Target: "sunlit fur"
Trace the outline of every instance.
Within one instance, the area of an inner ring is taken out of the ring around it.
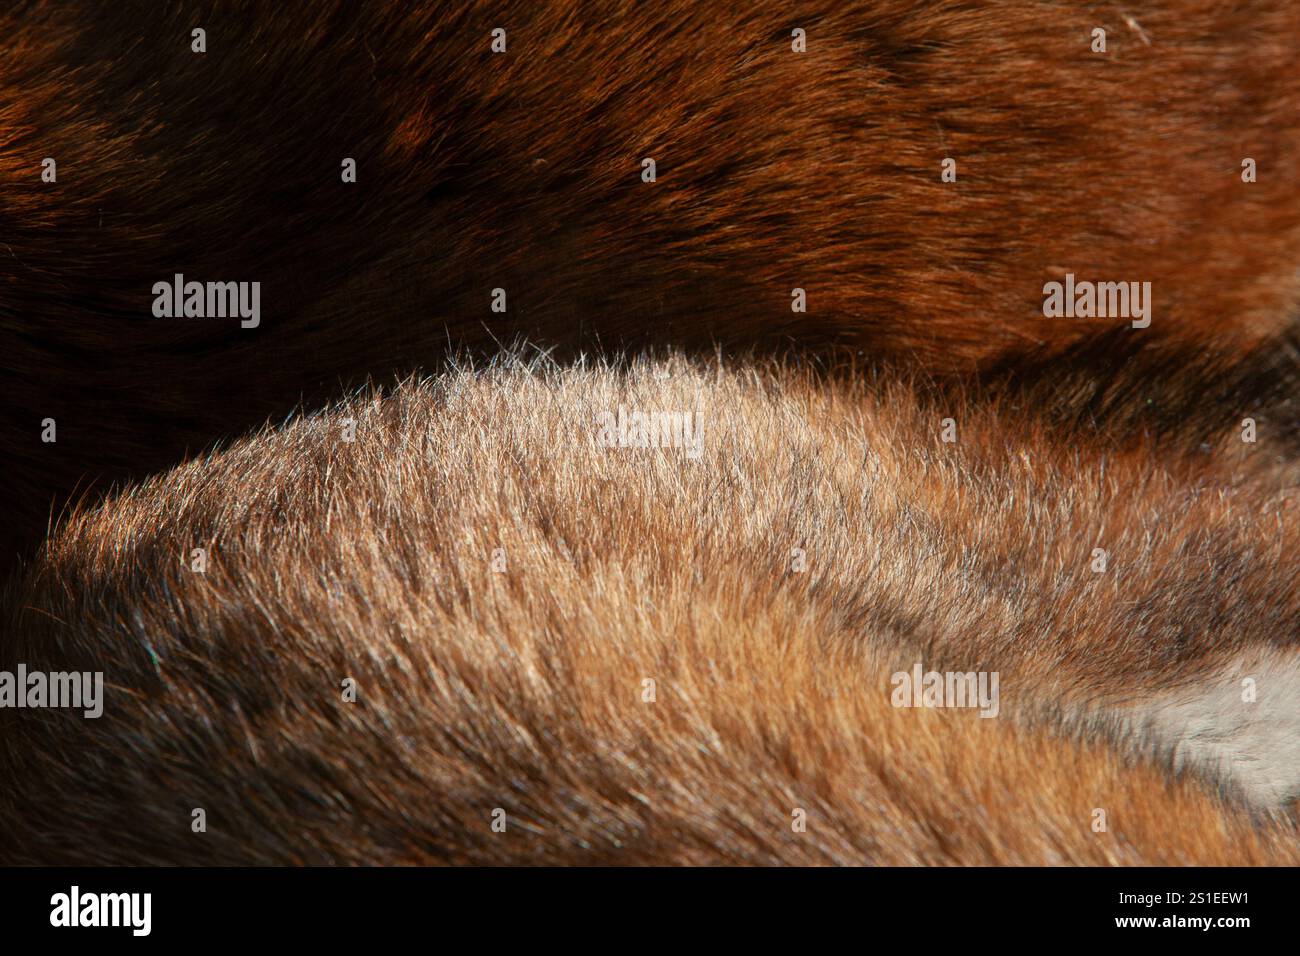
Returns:
[[[1300,835],[1287,804],[1300,785],[1295,749],[1253,753],[1250,733],[1237,736],[1238,762],[1196,745],[1211,723],[1250,725],[1254,705],[1295,719],[1299,610],[1293,347],[1280,343],[1236,366],[1218,356],[1185,356],[1176,375],[1156,375],[1143,351],[1110,369],[1068,366],[961,389],[875,375],[869,366],[831,375],[792,365],[659,361],[556,365],[537,356],[459,368],[261,431],[72,516],[7,597],[14,610],[0,665],[106,671],[105,715],[95,722],[63,711],[0,710],[1,833],[8,831],[7,861],[57,863],[611,863],[1300,864]],[[1000,672],[1001,713],[892,706],[890,675],[921,660],[927,669]],[[600,446],[596,413],[619,408],[701,413],[704,453]],[[1200,723],[1185,736],[1176,712],[1155,704],[1186,698]],[[1265,424],[1255,445],[1240,441],[1240,419],[1254,412]],[[1260,790],[1248,764],[1268,759],[1277,790]],[[1257,677],[1259,703],[1241,702],[1241,673]],[[209,550],[207,573],[190,570],[193,548]],[[191,831],[193,808],[206,810],[207,833]],[[942,419],[954,419],[957,441],[941,441]],[[1095,547],[1110,555],[1105,572],[1092,569]],[[357,681],[357,702],[343,701],[345,678]]]

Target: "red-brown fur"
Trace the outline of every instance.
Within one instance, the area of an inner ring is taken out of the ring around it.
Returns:
[[[1062,275],[1153,282],[1156,325],[1188,342],[1230,345],[1274,330],[1296,303],[1300,202],[1286,166],[1300,151],[1300,8],[1288,0],[1228,4],[1196,0],[1128,6],[1033,2],[593,3],[315,3],[310,12],[266,2],[95,4],[34,0],[0,14],[0,400],[9,410],[0,435],[15,509],[3,556],[31,547],[73,490],[150,472],[365,376],[435,365],[449,344],[492,345],[523,332],[539,343],[840,346],[945,371],[1042,345],[1060,351],[1104,323],[1043,319],[1041,284]],[[193,278],[263,282],[263,325],[247,331],[233,321],[153,319],[150,286],[179,271]],[[489,52],[492,28],[508,29],[508,53]],[[358,183],[340,182],[342,157],[358,159]],[[494,287],[508,290],[508,314],[488,311]],[[808,314],[790,312],[792,287],[807,289]],[[208,53],[190,52],[190,29],[207,29]],[[44,418],[58,421],[58,445],[39,442]],[[1108,53],[1090,52],[1092,28],[1107,29]],[[40,182],[40,161],[58,160],[58,183]],[[1259,182],[1241,182],[1242,158],[1258,160]],[[958,182],[939,181],[944,157],[958,160]],[[641,182],[640,161],[657,159],[658,182]],[[807,53],[791,52],[792,28],[808,31]]]
[[[1300,299],[1300,199],[1287,166],[1300,151],[1300,7],[1287,0],[1077,4],[1048,2],[534,3],[88,3],[30,0],[0,13],[0,439],[7,479],[0,571],[23,557],[0,603],[0,666],[105,669],[111,690],[103,719],[0,708],[0,862],[197,863],[1297,863],[1297,754],[1274,739],[1298,725],[1296,308]],[[591,448],[591,412],[619,402],[703,404],[717,430],[704,463]],[[929,666],[1003,671],[1007,713],[998,719],[890,707],[887,679],[919,657]],[[1043,283],[1064,276],[1153,284],[1153,323],[1043,318]],[[152,285],[179,272],[191,279],[262,282],[262,324],[152,316]],[[452,349],[481,356],[522,337],[561,362],[443,373]],[[576,356],[667,345],[684,354],[664,365],[594,366]],[[1221,698],[1244,674],[1259,677],[1265,711]],[[215,556],[204,576],[181,559],[199,545]],[[1099,576],[1088,556],[1103,541],[1116,563]],[[809,574],[788,570],[790,547],[814,555]],[[338,701],[343,676],[360,680],[359,703]],[[494,546],[511,555],[504,576],[487,567]],[[660,680],[659,702],[639,701],[644,677]],[[207,834],[189,830],[194,806],[209,810]],[[508,30],[508,53],[489,52],[494,27]],[[1258,422],[1259,444],[1239,441],[1245,417]],[[957,422],[956,445],[936,438],[943,418]],[[356,444],[338,438],[345,418],[361,422]],[[58,160],[58,183],[40,182],[45,156]],[[342,158],[358,160],[358,182],[340,181]],[[809,810],[808,832],[790,830],[792,809]],[[207,53],[190,52],[192,28],[207,30]],[[1108,52],[1090,51],[1092,28],[1106,28]],[[496,287],[508,292],[506,315],[488,309]],[[807,290],[808,313],[791,312],[793,288]]]

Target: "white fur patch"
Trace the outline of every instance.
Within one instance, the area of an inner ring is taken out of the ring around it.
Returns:
[[[1300,797],[1300,653],[1274,650],[1250,652],[1235,659],[1213,679],[1156,695],[1146,701],[1121,710],[1119,715],[1134,729],[1172,749],[1178,766],[1216,770],[1250,802],[1263,808],[1277,808]]]

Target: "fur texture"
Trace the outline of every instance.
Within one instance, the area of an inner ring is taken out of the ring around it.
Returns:
[[[1142,354],[1109,371],[1056,371],[977,392],[869,374],[826,375],[787,365],[720,366],[675,358],[620,367],[513,360],[406,383],[258,433],[70,517],[8,596],[13,615],[0,662],[105,671],[109,697],[99,721],[60,711],[0,710],[0,772],[14,782],[0,805],[11,863],[553,863],[1298,864],[1300,833],[1286,806],[1300,782],[1296,753],[1233,728],[1296,725],[1299,606],[1294,453],[1276,428],[1255,446],[1239,441],[1239,409],[1210,404],[1172,416],[1185,391],[1214,396],[1230,382],[1254,381],[1254,394],[1294,394],[1294,366],[1277,347],[1232,367],[1213,355],[1186,359],[1178,377],[1147,377]],[[1001,713],[894,707],[890,676],[918,662],[931,669],[1001,673]],[[704,450],[603,447],[598,414],[617,408],[701,413]],[[1157,432],[1119,396],[1135,391],[1170,428]],[[1243,672],[1257,678],[1258,704],[1236,693]],[[212,555],[206,573],[194,573],[187,557],[198,546]],[[1221,731],[1237,756],[1196,744]],[[206,809],[208,832],[191,832],[191,811]],[[1244,765],[1267,761],[1270,790]],[[349,676],[360,691],[354,704],[340,699]],[[1111,556],[1103,573],[1092,566],[1096,546]],[[952,417],[957,441],[942,441],[942,419]]]
[[[0,11],[0,401],[9,411],[0,427],[10,512],[0,544],[3,562],[32,549],[71,497],[155,472],[306,401],[317,406],[363,378],[438,366],[449,345],[492,347],[522,333],[546,345],[840,348],[944,373],[1044,349],[1060,355],[1114,321],[1044,321],[1041,286],[1069,271],[1085,279],[1152,282],[1155,324],[1185,346],[1241,347],[1274,333],[1297,305],[1300,203],[1286,165],[1300,152],[1300,8],[1291,0],[1181,0],[1130,5],[1007,0],[976,4],[946,0],[673,3],[317,1],[308,15],[291,5],[259,2],[25,0]],[[197,280],[262,282],[262,324],[152,318],[151,286],[178,272]],[[58,160],[58,182],[41,182],[42,158]],[[358,182],[341,182],[342,158],[358,160]],[[508,312],[490,312],[492,289],[507,290]],[[495,27],[507,29],[507,53],[489,51]],[[807,314],[790,311],[794,287],[807,290]],[[46,417],[58,422],[58,444],[39,440]],[[1241,182],[1241,161],[1256,159],[1259,181]],[[193,28],[207,30],[207,53],[191,52]],[[807,30],[807,53],[791,52],[793,28]],[[640,181],[643,158],[657,160],[657,182]],[[958,182],[941,182],[940,164],[956,159]],[[1090,51],[1096,27],[1107,30],[1107,53]]]

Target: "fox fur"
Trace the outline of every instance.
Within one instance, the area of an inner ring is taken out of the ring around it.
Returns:
[[[1300,7],[1291,0],[1158,0],[1140,5],[1023,0],[831,0],[707,3],[321,0],[310,7],[262,2],[16,0],[0,11],[0,423],[9,513],[0,543],[4,563],[31,553],[70,501],[161,470],[305,403],[317,407],[363,380],[437,367],[451,348],[490,350],[523,334],[548,349],[643,347],[838,350],[943,374],[979,369],[1041,348],[1059,354],[1127,320],[1044,320],[1042,284],[1064,277],[1152,282],[1155,324],[1184,346],[1249,347],[1285,326],[1297,307],[1300,199],[1287,168],[1300,150]],[[261,282],[262,318],[256,329],[223,319],[155,319],[150,310],[153,284],[179,273],[200,280]],[[57,181],[42,182],[43,159],[57,161]],[[792,289],[806,292],[807,312],[792,312]],[[495,288],[506,291],[506,312],[490,311]],[[355,183],[339,175],[345,158],[357,161]],[[57,442],[41,442],[45,420],[57,423]],[[654,183],[641,179],[646,158],[658,164]],[[1244,160],[1257,163],[1257,181],[1243,182]],[[955,160],[956,182],[941,179],[944,160]],[[194,52],[193,30],[205,30],[205,52]]]
[[[104,673],[104,714],[0,706],[0,864],[1300,864],[1300,502],[1300,197],[1289,168],[1300,151],[1300,6],[1289,0],[1160,0],[1133,6],[1048,0],[719,0],[707,4],[504,0],[256,2],[15,0],[0,9],[0,434],[5,514],[0,522],[0,668]],[[1151,284],[1151,321],[1045,317],[1044,285],[1066,277]],[[259,321],[155,315],[154,287],[179,275],[202,282],[259,283]],[[893,682],[914,669],[1000,677],[997,708],[905,706]],[[675,415],[667,448],[621,440],[627,412]]]
[[[1154,374],[1144,353],[1104,370],[1077,358],[1046,373],[972,390],[856,369],[838,375],[791,363],[702,361],[679,356],[622,363],[509,358],[367,392],[245,438],[71,515],[12,589],[3,665],[104,671],[108,697],[100,720],[58,710],[0,710],[0,771],[13,782],[0,807],[12,862],[150,864],[1300,864],[1294,797],[1300,794],[1300,564],[1295,433],[1272,425],[1257,444],[1241,442],[1234,395],[1274,396],[1285,411],[1297,385],[1295,343],[1279,343],[1231,368],[1217,356],[1185,355],[1177,376]],[[895,707],[889,677],[917,663],[942,670],[1000,672],[1001,713]],[[600,437],[603,410],[698,411],[701,454],[674,447],[616,447]],[[196,546],[211,556],[201,573],[189,561]],[[206,811],[206,833],[190,828],[196,808]],[[1251,703],[1239,693],[1246,676],[1258,685]]]

